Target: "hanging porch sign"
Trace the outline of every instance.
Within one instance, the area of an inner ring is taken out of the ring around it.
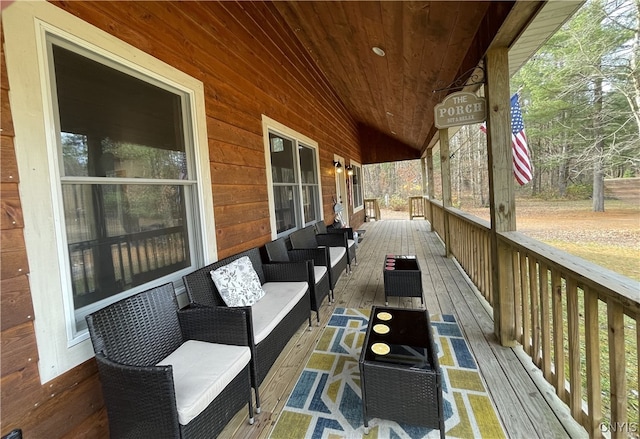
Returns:
[[[485,99],[469,92],[458,92],[449,95],[440,103],[435,106],[435,114],[434,118],[436,127],[440,129],[464,125],[484,122],[486,117],[486,110]]]

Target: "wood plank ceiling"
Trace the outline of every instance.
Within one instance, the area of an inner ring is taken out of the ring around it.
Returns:
[[[479,63],[513,7],[515,2],[465,1],[417,2],[381,1],[290,1],[273,3],[306,48],[353,116],[361,126],[362,138],[371,145],[363,145],[363,163],[419,158],[436,132],[433,122],[433,108],[445,95],[434,90],[446,87]],[[379,47],[386,53],[383,57],[374,54],[372,47]],[[394,149],[395,153],[383,153],[385,149]]]

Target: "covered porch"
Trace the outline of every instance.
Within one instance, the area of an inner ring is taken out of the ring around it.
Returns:
[[[430,315],[449,314],[455,317],[470,348],[505,431],[508,437],[538,437],[542,438],[587,437],[587,432],[572,419],[568,407],[557,398],[551,385],[545,382],[540,372],[519,346],[513,348],[501,346],[493,332],[493,319],[491,309],[454,259],[446,257],[443,243],[426,220],[384,220],[365,223],[362,227],[366,232],[358,248],[358,265],[349,276],[343,275],[337,284],[336,301],[332,304],[324,303],[321,312],[321,323],[309,332],[305,324],[291,340],[261,386],[262,410],[254,425],[248,425],[243,410],[227,425],[221,436],[237,438],[265,438],[269,436],[334,309],[339,308],[370,308],[375,305],[384,306],[383,260],[386,254],[416,255],[421,267],[425,304]],[[389,297],[389,306],[418,309],[422,307],[419,299]]]
[[[515,232],[509,125],[509,76],[581,5],[582,1],[371,2],[55,2],[16,2],[3,11],[2,86],[2,255],[7,262],[2,269],[3,406],[2,434],[21,427],[27,437],[106,437],[108,428],[98,372],[86,331],[77,326],[70,275],[74,273],[66,258],[71,243],[55,237],[64,235],[61,186],[77,182],[76,176],[59,175],[57,138],[51,134],[58,114],[50,107],[52,83],[40,64],[47,58],[39,45],[83,44],[83,57],[98,57],[106,65],[117,65],[130,75],[177,86],[184,108],[187,147],[177,149],[197,179],[171,178],[165,184],[190,184],[199,215],[188,216],[193,256],[185,271],[269,242],[279,236],[284,207],[275,203],[272,154],[284,151],[270,145],[270,134],[297,138],[314,153],[315,215],[307,219],[301,196],[294,228],[333,218],[335,200],[343,200],[349,224],[367,231],[358,251],[358,267],[338,282],[335,305],[323,304],[320,327],[300,328],[261,386],[262,412],[251,427],[242,411],[230,422],[220,437],[268,437],[334,308],[365,308],[384,304],[382,269],[384,254],[415,254],[421,262],[425,304],[431,314],[452,314],[459,323],[509,437],[600,437],[602,416],[600,373],[611,372],[611,419],[619,428],[612,437],[638,431],[637,414],[628,411],[624,343],[631,338],[636,360],[640,330],[637,286],[575,262],[566,263],[567,255],[550,252]],[[476,73],[485,73],[494,177],[491,189],[496,220],[492,226],[473,220],[451,208],[450,194],[441,202],[424,198],[426,220],[365,222],[366,200],[356,207],[352,178],[339,178],[337,165],[359,169],[366,164],[422,158],[431,169],[435,145],[446,151],[447,136],[433,124],[433,106],[453,89],[477,90]],[[578,324],[585,309],[589,320],[600,306],[609,317],[609,365],[598,360],[597,324],[583,336]],[[133,175],[125,182],[115,168],[83,179],[85,185],[147,182]],[[92,117],[97,124],[71,130],[88,139],[103,136],[104,118]],[[136,130],[122,137],[163,150],[156,138],[142,138]],[[390,306],[420,307],[419,299],[391,299]],[[87,229],[104,229],[105,217],[99,212]],[[140,282],[140,288],[160,283],[162,272]],[[85,159],[109,155],[87,147]],[[103,282],[108,287],[116,286],[114,264],[106,264],[115,276]],[[181,271],[166,278],[181,287]],[[633,333],[625,335],[624,321],[632,320]],[[568,324],[559,309],[567,309]],[[173,201],[184,199],[170,192]]]

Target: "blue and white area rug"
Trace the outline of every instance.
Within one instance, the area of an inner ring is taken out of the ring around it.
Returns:
[[[440,431],[418,426],[413,426],[376,418],[369,421],[369,435],[364,434],[360,380],[358,361],[365,336],[370,310],[347,308],[336,308],[316,347],[295,386],[270,435],[270,439],[336,439],[340,438],[397,439],[440,438]],[[442,374],[446,438],[505,438],[504,431],[478,371],[475,361],[453,316],[446,315],[440,316],[430,316]]]

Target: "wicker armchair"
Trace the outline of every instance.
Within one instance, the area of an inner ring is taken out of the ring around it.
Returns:
[[[316,312],[318,326],[320,321],[319,312],[323,299],[330,295],[330,290],[329,271],[327,267],[326,250],[321,248],[300,250],[288,249],[284,238],[279,238],[266,244],[265,245],[265,252],[269,262],[287,262],[294,261],[307,263],[309,274],[309,284],[311,292],[311,309]]]
[[[241,310],[245,313],[243,322],[248,329],[252,359],[251,364],[251,377],[256,399],[256,412],[260,413],[259,387],[275,361],[292,336],[307,319],[311,328],[310,295],[308,286],[309,278],[308,266],[306,262],[263,264],[258,247],[243,252],[220,260],[188,274],[183,277],[187,293],[192,306],[200,306],[213,307],[222,311],[227,310]],[[258,339],[257,335],[258,327],[265,327],[264,317],[256,315],[256,311],[250,307],[241,307],[231,308],[227,307],[210,275],[212,271],[244,256],[248,256],[266,292],[264,297],[257,304],[262,304],[269,301],[271,296],[278,296],[269,292],[284,288],[283,282],[305,282],[305,294],[295,303],[286,304],[290,308],[286,315],[272,327],[267,335]]]
[[[347,251],[348,267],[350,271],[352,268],[351,263],[357,266],[357,258],[356,254],[357,244],[357,233],[354,233],[353,228],[349,227],[338,228],[333,225],[327,226],[324,221],[320,221],[315,224],[316,233],[319,234],[336,233],[345,235],[347,244]]]
[[[86,317],[97,363],[109,422],[110,435],[114,438],[208,438],[217,436],[232,417],[244,406],[248,404],[250,423],[254,423],[251,397],[249,337],[244,323],[232,327],[227,318],[224,324],[216,324],[216,310],[202,309],[179,311],[172,284],[166,284],[119,301]],[[243,310],[234,310],[242,319]]]
[[[312,249],[325,248],[326,253],[325,260],[329,261],[328,267],[331,290],[333,300],[335,300],[334,292],[335,286],[341,274],[347,267],[347,263],[346,240],[344,236],[337,234],[316,235],[314,226],[312,225],[299,230],[295,231],[289,235],[289,238],[292,249],[300,250],[301,249]],[[316,260],[314,256],[310,258]]]

